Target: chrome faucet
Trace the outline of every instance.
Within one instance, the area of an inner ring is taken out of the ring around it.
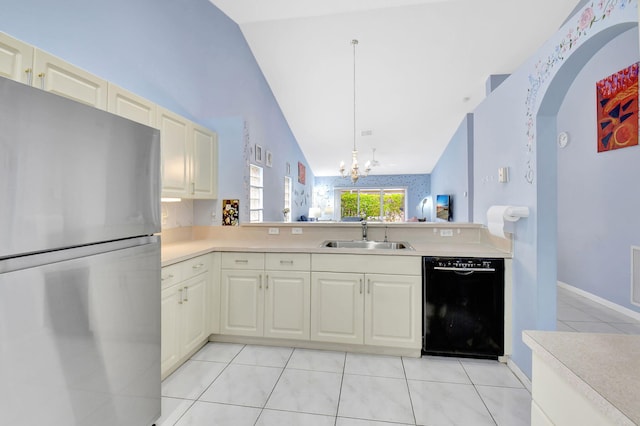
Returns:
[[[363,241],[367,241],[367,233],[368,227],[366,219],[361,222],[362,226],[362,239]]]

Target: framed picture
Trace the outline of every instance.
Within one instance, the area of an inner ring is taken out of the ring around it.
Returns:
[[[222,226],[239,226],[239,200],[235,199],[231,200],[223,200],[222,209]]]
[[[271,151],[266,151],[266,153],[265,162],[267,167],[272,167],[272,155]]]
[[[601,80],[596,83],[597,99],[597,118],[598,122],[597,131],[598,141],[597,152],[604,152],[638,145],[638,78],[640,63],[636,63]]]
[[[258,163],[262,163],[263,161],[263,151],[261,146],[256,144],[255,147],[255,161]]]
[[[298,162],[298,182],[304,185],[306,181],[306,169],[304,165],[300,162]]]

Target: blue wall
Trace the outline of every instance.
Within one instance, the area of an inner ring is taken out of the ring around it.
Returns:
[[[440,194],[452,194],[453,222],[473,222],[473,213],[472,209],[473,199],[473,114],[467,114],[450,141],[431,174],[431,192],[434,196]]]
[[[565,23],[542,47],[480,104],[474,112],[474,201],[473,216],[475,222],[486,223],[486,212],[491,205],[504,204],[528,206],[531,215],[515,224],[513,271],[513,362],[530,377],[531,373],[531,350],[522,343],[522,331],[529,329],[555,330],[556,308],[557,257],[557,178],[556,117],[565,95],[576,76],[589,60],[609,41],[630,28],[636,28],[638,19],[637,0],[621,0],[611,4],[611,10],[603,11],[609,4],[591,2]],[[509,184],[502,184],[493,179],[499,167],[510,166],[511,178]],[[597,223],[583,232],[592,232]]]
[[[637,184],[640,180],[640,145],[602,153],[597,153],[595,82],[618,71],[640,60],[637,31],[632,29],[619,36],[601,49],[580,72],[571,86],[558,113],[557,122],[559,131],[568,131],[571,140],[565,148],[558,150],[558,279],[571,285],[631,309],[639,310],[630,303],[630,246],[640,244],[640,191]]]
[[[430,195],[430,175],[426,174],[416,174],[412,175],[371,175],[362,178],[354,185],[349,178],[343,178],[339,176],[329,177],[315,177],[314,190],[316,204],[322,204],[324,199],[334,201],[334,188],[403,188],[407,188],[407,220],[413,217],[422,218],[422,199]],[[339,220],[339,211],[334,211],[334,217]],[[430,217],[426,206],[424,212],[426,217]]]
[[[265,210],[266,214],[279,213],[273,220],[280,220],[283,201],[283,181],[286,161],[296,166],[298,161],[307,163],[283,115],[238,26],[207,0],[114,0],[107,3],[82,0],[24,0],[3,4],[0,20],[0,31],[33,45],[203,125],[219,132],[221,151],[236,144],[258,144],[275,154],[273,168],[265,168]],[[235,148],[232,155],[221,154],[220,196],[243,199],[248,191],[245,177],[248,170],[247,157],[243,146],[241,157]],[[247,124],[248,134],[228,131],[230,117]],[[314,173],[307,167],[307,188],[311,188]],[[215,203],[209,202],[204,210],[214,211]],[[242,217],[248,217],[246,206],[241,205]],[[221,122],[224,129],[216,128]]]

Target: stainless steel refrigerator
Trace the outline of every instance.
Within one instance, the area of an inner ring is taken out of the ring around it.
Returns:
[[[153,424],[160,415],[160,238],[153,235],[160,231],[159,207],[160,185],[160,144],[158,131],[86,105],[0,77],[0,425],[122,425],[143,426]]]

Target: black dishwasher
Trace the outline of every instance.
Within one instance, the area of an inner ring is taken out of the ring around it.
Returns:
[[[423,257],[423,354],[434,355],[495,359],[504,354],[504,259],[493,258]]]

